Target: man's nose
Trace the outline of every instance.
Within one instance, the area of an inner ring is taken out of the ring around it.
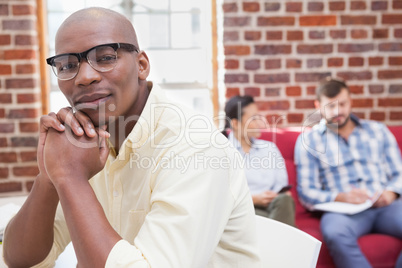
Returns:
[[[100,81],[101,77],[100,73],[91,66],[85,59],[80,62],[80,66],[77,74],[75,78],[75,84],[78,85],[84,85],[84,86],[92,84],[92,83]]]

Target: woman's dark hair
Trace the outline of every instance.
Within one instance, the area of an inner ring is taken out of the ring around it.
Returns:
[[[248,95],[244,95],[246,96],[235,96],[229,99],[226,104],[224,110],[226,115],[225,118],[225,124],[224,128],[222,132],[223,135],[228,136],[227,130],[231,128],[231,120],[234,119],[241,120],[241,118],[244,114],[243,109],[254,102],[253,97]]]
[[[318,101],[320,101],[322,96],[325,96],[329,98],[332,98],[336,96],[340,93],[342,89],[346,89],[349,93],[349,88],[346,84],[346,82],[340,79],[329,77],[324,78],[326,79],[321,80],[319,85],[317,88],[316,93],[316,97]]]

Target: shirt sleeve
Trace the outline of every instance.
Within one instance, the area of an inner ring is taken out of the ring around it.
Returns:
[[[388,180],[388,183],[385,189],[386,190],[392,191],[401,195],[402,193],[402,165],[401,152],[394,136],[385,125],[383,125],[384,139],[384,149],[385,161],[384,165]]]
[[[295,149],[295,162],[297,170],[297,189],[300,201],[308,209],[312,210],[313,205],[320,203],[333,201],[338,193],[324,190],[322,188],[319,176],[319,158],[313,154],[314,150],[314,142],[311,142],[311,133],[301,133],[296,142]]]
[[[180,148],[175,148],[175,154],[179,158],[171,158],[171,164],[161,165],[155,170],[151,184],[151,210],[147,215],[141,228],[132,245],[125,241],[121,241],[116,244],[108,256],[106,267],[207,267],[209,261],[214,253],[223,234],[237,203],[248,204],[247,209],[243,206],[236,218],[236,224],[233,224],[230,235],[240,235],[233,239],[233,244],[228,244],[226,248],[238,246],[233,258],[238,258],[239,263],[244,262],[248,257],[239,253],[243,246],[245,253],[253,238],[253,223],[246,219],[254,219],[251,197],[249,193],[243,171],[232,168],[233,159],[229,158],[225,149],[216,149],[212,148],[201,150],[193,149],[189,150],[187,145]],[[173,162],[180,159],[185,160],[186,167],[182,169],[174,168]],[[240,233],[250,233],[249,242]],[[249,217],[244,216],[250,213]]]

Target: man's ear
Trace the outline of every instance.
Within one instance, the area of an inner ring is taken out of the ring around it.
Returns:
[[[138,57],[138,62],[139,66],[138,73],[138,78],[141,80],[146,80],[150,72],[150,65],[149,60],[147,55],[144,51],[140,51]]]
[[[317,100],[315,100],[314,103],[316,109],[320,109],[320,102]]]

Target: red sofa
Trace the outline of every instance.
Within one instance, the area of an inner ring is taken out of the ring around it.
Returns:
[[[402,250],[402,240],[390,236],[379,234],[369,234],[360,238],[358,242],[363,252],[368,258],[374,268],[393,268],[398,257]],[[296,187],[292,187],[292,194],[296,203],[296,224],[298,228],[313,236],[323,242],[319,256],[317,266],[319,268],[335,267],[331,257],[321,235],[319,224],[321,213],[317,212],[309,212],[302,206],[298,199]],[[262,133],[261,139],[272,141],[277,145],[285,160],[289,179],[289,183],[295,186],[297,182],[296,175],[296,169],[294,163],[294,148],[297,138],[300,134],[301,128],[277,128],[270,131],[266,131]],[[402,148],[402,126],[390,126],[389,128],[396,138],[400,149]]]

